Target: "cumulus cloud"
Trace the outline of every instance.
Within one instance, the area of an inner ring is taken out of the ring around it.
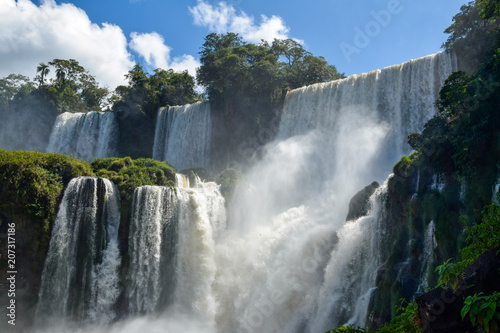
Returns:
[[[225,2],[220,2],[215,6],[208,3],[203,0],[198,0],[197,5],[193,7],[188,8],[194,20],[194,24],[200,26],[208,28],[209,30],[217,33],[234,32],[239,34],[248,41],[256,43],[260,42],[262,39],[271,42],[275,39],[284,39],[288,38],[289,29],[286,25],[282,18],[274,15],[270,17],[261,14],[260,23],[256,23],[256,19],[242,11],[237,12],[234,7]]]
[[[33,78],[36,74],[36,67],[41,62],[48,62],[56,58],[63,59],[75,59],[92,74],[96,77],[97,81],[111,89],[125,83],[124,75],[130,70],[136,61],[130,50],[134,51],[146,61],[147,65],[153,68],[171,68],[175,70],[188,70],[191,75],[195,75],[195,69],[200,65],[191,55],[185,55],[171,59],[171,48],[165,44],[164,38],[156,32],[148,33],[132,33],[129,41],[119,26],[107,23],[100,24],[92,23],[85,11],[72,4],[58,4],[53,0],[42,0],[39,6],[28,0],[0,0],[0,77],[4,77],[12,73],[25,75]]]
[[[148,33],[139,33],[133,32],[131,35],[131,40],[129,44],[130,48],[142,57],[146,62],[148,66],[155,69],[158,68],[167,69],[171,68],[175,71],[182,71],[187,70],[191,75],[195,76],[196,72],[196,68],[200,66],[200,64],[192,55],[185,55],[171,59],[171,48],[165,44],[164,38],[156,32]]]
[[[77,60],[96,77],[99,82],[113,88],[124,82],[124,75],[134,63],[131,55],[127,49],[127,40],[120,27],[106,23],[99,25],[92,23],[84,11],[71,4],[58,4],[53,0],[45,0],[38,6],[28,0],[0,0],[0,55],[2,62],[0,69],[0,78],[12,73],[18,73],[34,77],[37,64],[41,62],[48,62],[55,58],[68,59],[72,58]]]
[[[163,37],[159,34],[155,32],[149,33],[144,33],[140,34],[134,31],[131,35],[131,41],[129,45],[131,49],[135,51],[146,60],[147,64],[156,68],[168,68],[168,64],[167,61],[169,57],[170,52],[170,48],[166,45]]]

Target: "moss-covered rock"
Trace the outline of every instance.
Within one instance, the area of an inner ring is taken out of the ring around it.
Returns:
[[[123,158],[99,158],[93,161],[91,165],[93,170],[97,176],[108,178],[118,186],[122,202],[127,203],[131,201],[134,189],[140,186],[146,185],[175,186],[175,176],[176,170],[166,162],[158,161],[147,158],[141,158],[133,160],[128,156]]]
[[[18,307],[18,316],[24,318],[27,324],[32,315],[33,308],[36,303],[40,281],[46,254],[48,250],[51,228],[57,212],[57,206],[63,194],[63,190],[72,178],[93,175],[90,164],[65,155],[23,151],[10,151],[0,150],[0,279],[4,281],[7,268],[7,235],[10,226],[14,226],[15,232],[12,236],[14,240],[17,277],[16,282],[16,296]],[[1,294],[0,301],[7,294]]]
[[[238,181],[243,177],[242,173],[234,169],[229,168],[223,171],[215,178],[215,182],[221,186],[220,191],[226,200],[226,203],[230,203],[232,197],[234,192],[235,187]]]
[[[375,181],[357,193],[352,198],[349,203],[349,210],[347,215],[346,220],[347,221],[353,220],[363,216],[367,215],[369,207],[369,200],[371,196],[380,185]]]

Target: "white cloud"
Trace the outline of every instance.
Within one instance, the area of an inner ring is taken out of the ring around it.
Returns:
[[[271,42],[275,39],[284,39],[288,38],[289,29],[286,25],[282,18],[274,15],[270,17],[261,14],[261,22],[257,25],[254,17],[247,15],[244,11],[237,12],[235,8],[225,2],[219,2],[216,7],[207,3],[203,0],[198,0],[197,6],[189,7],[189,11],[193,17],[195,25],[207,27],[210,31],[218,33],[233,32],[240,34],[245,40],[256,43],[260,42],[262,39]]]
[[[145,59],[147,64],[156,68],[168,68],[168,61],[170,52],[170,48],[164,44],[164,38],[159,34],[155,32],[149,33],[144,33],[140,34],[134,31],[131,35],[131,41],[129,44],[130,48],[136,52]]]
[[[0,78],[12,73],[18,73],[34,77],[38,63],[50,61],[55,58],[68,59],[75,59],[95,76],[98,81],[112,89],[118,85],[124,83],[124,76],[134,63],[130,54],[127,49],[127,40],[120,27],[106,23],[99,25],[92,23],[84,11],[71,4],[56,4],[54,0],[44,0],[39,7],[28,0],[0,0],[0,55],[2,62],[0,69]]]
[[[170,64],[170,68],[171,68],[175,71],[181,71],[188,70],[188,73],[194,77],[196,77],[196,69],[201,66],[200,62],[190,55],[182,55],[184,56],[174,58]]]
[[[129,51],[129,47],[145,60],[148,65],[154,68],[172,68],[176,70],[188,70],[191,75],[195,75],[195,71],[199,64],[193,56],[187,55],[171,59],[171,48],[165,44],[164,38],[156,32],[148,33],[132,33],[130,43],[120,27],[112,24],[104,23],[100,25],[91,22],[85,11],[72,4],[58,4],[53,0],[42,0],[39,6],[28,0],[0,0],[0,78],[13,73],[26,75],[33,79],[36,74],[36,67],[41,62],[48,62],[56,58],[63,59],[75,59],[94,76],[101,85],[105,85],[112,89],[121,84],[126,84],[124,76],[132,67],[136,61]]]
[[[148,66],[154,69],[158,68],[167,69],[171,68],[175,71],[182,71],[187,70],[192,76],[196,76],[196,68],[200,66],[200,64],[192,55],[185,55],[171,59],[171,48],[165,44],[164,37],[155,32],[138,34],[140,33],[133,32],[131,35],[131,40],[129,44],[130,48],[139,54],[146,62]]]

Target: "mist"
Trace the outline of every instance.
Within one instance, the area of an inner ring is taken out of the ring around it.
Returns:
[[[30,95],[23,98],[21,102],[17,101],[9,104],[8,108],[0,108],[0,148],[11,150],[31,150],[44,152],[47,146],[54,122],[57,116],[57,110],[51,106],[42,98],[35,95]]]

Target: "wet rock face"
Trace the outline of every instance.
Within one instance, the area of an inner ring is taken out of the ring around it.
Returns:
[[[456,290],[450,289],[435,289],[418,297],[416,301],[418,305],[421,322],[424,332],[433,333],[449,332],[462,333],[472,330],[472,325],[467,319],[463,321],[460,314],[466,297],[482,292],[486,295],[490,294],[498,289],[498,281],[500,281],[500,256],[496,255],[497,250],[492,250],[480,256],[477,261],[465,270],[465,278],[461,280]]]
[[[375,181],[354,195],[349,204],[349,209],[348,214],[346,218],[346,221],[354,220],[360,217],[367,215],[369,207],[369,200],[371,196],[380,185]]]

